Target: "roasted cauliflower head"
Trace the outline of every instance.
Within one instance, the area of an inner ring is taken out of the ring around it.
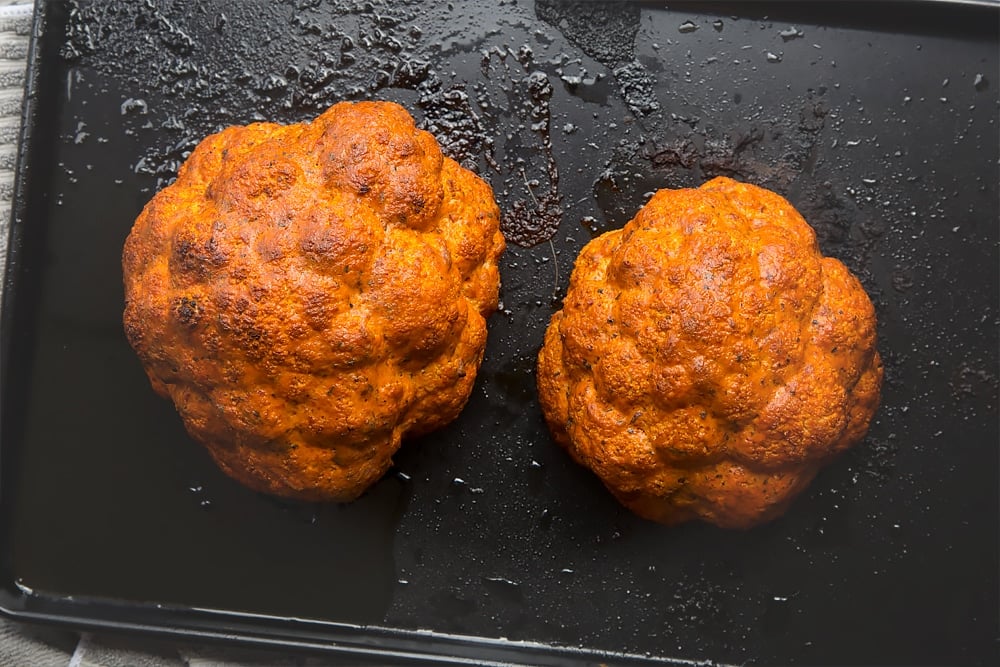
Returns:
[[[417,129],[405,109],[389,102],[338,103],[311,122],[283,126],[266,122],[230,128],[202,140],[181,168],[175,182],[155,195],[138,217],[124,245],[125,331],[157,392],[173,401],[190,435],[204,444],[222,470],[253,489],[288,498],[342,501],[353,499],[386,472],[403,437],[428,432],[453,420],[467,402],[487,341],[485,319],[497,307],[499,280],[497,261],[504,248],[498,209],[489,185],[442,154],[433,136]]]
[[[786,200],[765,189],[719,177],[696,189],[660,190],[623,229],[609,232],[588,243],[576,261],[562,309],[552,317],[539,357],[537,378],[543,412],[553,435],[579,463],[594,471],[619,501],[642,517],[669,524],[698,518],[724,527],[745,528],[778,517],[824,464],[862,438],[877,407],[882,377],[873,307],[861,284],[837,259],[821,256],[813,230]]]

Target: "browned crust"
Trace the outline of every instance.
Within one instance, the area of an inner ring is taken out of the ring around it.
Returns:
[[[563,309],[552,317],[538,361],[538,386],[545,417],[554,437],[578,462],[594,471],[621,502],[644,517],[670,524],[697,518],[726,527],[748,527],[779,516],[826,462],[862,438],[877,407],[883,370],[876,346],[875,310],[859,282],[838,260],[820,255],[813,230],[786,200],[765,189],[719,177],[696,189],[660,190],[625,227],[590,241],[577,259]]]
[[[442,154],[432,135],[418,129],[402,106],[385,102],[339,103],[311,122],[285,126],[263,123],[228,128],[203,140],[180,169],[176,182],[158,193],[141,212],[124,246],[125,331],[157,391],[174,402],[190,434],[203,443],[224,471],[254,489],[282,496],[313,500],[350,500],[385,473],[403,436],[434,430],[456,418],[469,396],[486,341],[485,318],[497,308],[499,280],[497,261],[504,248],[497,208],[489,185]]]

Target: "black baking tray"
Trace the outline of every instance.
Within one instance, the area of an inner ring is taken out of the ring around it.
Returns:
[[[388,661],[544,664],[636,661],[809,664],[996,664],[998,655],[998,441],[998,10],[987,3],[636,3],[335,1],[148,2],[50,2],[37,8],[3,304],[0,452],[0,609],[12,618],[330,652]],[[509,243],[502,265],[502,310],[490,320],[490,340],[473,396],[459,420],[443,430],[403,446],[391,472],[360,500],[347,506],[285,503],[248,491],[218,472],[202,448],[189,439],[171,405],[155,396],[122,332],[121,246],[137,213],[203,135],[232,123],[307,120],[338,99],[399,100],[459,160],[493,183]],[[694,186],[719,173],[764,185],[788,197],[816,228],[823,251],[841,259],[858,275],[876,304],[886,376],[882,405],[864,442],[827,468],[782,519],[745,533],[692,524],[669,529],[633,517],[550,440],[535,397],[533,371],[544,328],[563,295],[574,256],[592,235],[623,225],[656,188]]]

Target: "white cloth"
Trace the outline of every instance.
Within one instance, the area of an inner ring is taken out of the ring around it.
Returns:
[[[21,122],[21,110],[26,71],[27,56],[33,9],[32,0],[0,0],[0,267],[5,262],[15,166]]]

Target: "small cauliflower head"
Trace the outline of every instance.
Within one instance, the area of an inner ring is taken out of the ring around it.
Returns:
[[[353,500],[385,473],[403,437],[432,431],[454,419],[467,402],[487,341],[485,319],[497,307],[499,280],[497,261],[504,248],[497,207],[489,185],[442,154],[433,136],[416,128],[410,115],[396,103],[338,103],[313,121],[285,126],[268,123],[229,128],[202,141],[180,169],[176,181],[155,195],[138,217],[124,245],[125,331],[157,392],[173,401],[190,435],[204,444],[223,471],[255,490],[298,500]]]
[[[619,501],[639,515],[669,525],[697,518],[723,527],[746,528],[778,517],[823,465],[864,437],[877,406],[882,377],[873,306],[859,282],[837,259],[821,256],[813,230],[786,200],[765,189],[719,177],[696,189],[660,190],[623,229],[609,232],[586,244],[576,262],[562,309],[552,317],[539,357],[537,378],[543,412],[553,435],[579,463],[594,471]]]

